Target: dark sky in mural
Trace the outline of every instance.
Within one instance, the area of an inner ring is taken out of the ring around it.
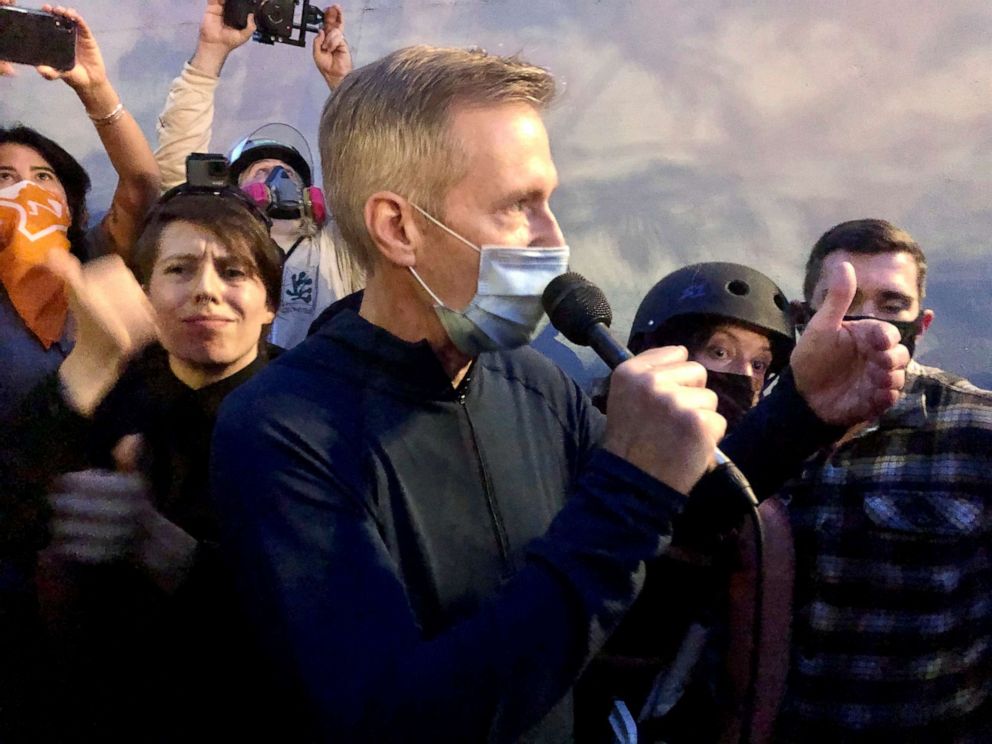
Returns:
[[[819,235],[836,222],[864,216],[884,217],[908,229],[923,244],[932,266],[927,303],[938,318],[921,348],[920,360],[963,373],[977,383],[992,388],[992,250],[992,6],[986,0],[811,2],[614,0],[365,0],[343,3],[358,65],[406,43],[474,46],[504,53],[519,53],[553,70],[563,85],[560,101],[547,119],[563,184],[553,203],[573,250],[573,267],[603,285],[615,308],[617,332],[625,337],[639,298],[665,273],[692,260],[729,260],[749,263],[773,276],[790,296],[798,295],[806,252]],[[79,0],[77,6],[98,33],[112,78],[151,140],[170,80],[194,50],[201,0]],[[233,55],[223,73],[213,147],[224,152],[243,134],[270,120],[288,121],[314,141],[317,118],[326,93],[307,50],[250,44]],[[0,80],[0,121],[20,120],[53,136],[80,158],[94,176],[93,209],[106,208],[114,183],[94,132],[70,90],[26,70],[15,80]],[[583,353],[569,365],[585,378],[595,373],[593,360]]]

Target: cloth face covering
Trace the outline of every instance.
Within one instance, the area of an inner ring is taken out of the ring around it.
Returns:
[[[755,390],[754,382],[750,376],[731,373],[707,370],[706,387],[714,391],[718,397],[717,412],[726,419],[728,432],[734,429],[752,407],[754,402]]]
[[[68,311],[64,282],[45,266],[46,255],[52,250],[68,251],[70,247],[66,232],[72,221],[67,204],[57,196],[31,181],[22,181],[0,190],[0,279],[16,311],[27,327],[47,349],[62,336]]]
[[[478,281],[475,294],[464,310],[451,309],[433,292],[411,266],[410,272],[435,302],[434,309],[449,338],[462,353],[473,357],[485,351],[514,348],[528,344],[538,335],[545,317],[541,299],[544,290],[553,278],[568,270],[569,246],[551,247],[477,246],[448,227],[414,204],[414,208],[436,225],[480,254]]]

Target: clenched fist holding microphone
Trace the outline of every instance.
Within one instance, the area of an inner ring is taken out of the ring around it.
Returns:
[[[638,467],[675,490],[687,495],[712,463],[716,446],[726,432],[726,420],[716,412],[717,395],[705,387],[706,373],[703,365],[688,361],[688,351],[683,347],[662,347],[647,351],[617,367],[613,374],[608,405],[608,416],[604,448]]]

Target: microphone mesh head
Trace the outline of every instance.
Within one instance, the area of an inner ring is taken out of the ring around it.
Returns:
[[[583,346],[589,346],[588,331],[597,322],[610,327],[612,320],[612,310],[602,290],[578,273],[570,272],[561,275],[552,280],[546,288],[542,296],[542,304],[552,324],[558,330],[571,342]]]

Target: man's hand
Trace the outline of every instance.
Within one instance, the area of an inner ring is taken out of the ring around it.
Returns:
[[[839,265],[831,276],[826,298],[807,326],[792,354],[790,362],[798,390],[818,417],[826,423],[850,426],[876,417],[897,401],[905,380],[905,368],[909,360],[908,349],[899,343],[899,334],[893,325],[877,320],[843,321],[844,317],[855,295],[857,284],[853,267],[846,262]]]
[[[118,256],[109,256],[81,265],[77,259],[64,251],[52,251],[47,258],[47,267],[66,282],[69,293],[69,308],[76,325],[76,341],[72,351],[60,367],[60,377],[70,404],[86,416],[91,412],[118,378],[122,365],[156,337],[154,310],[134,276]]]
[[[201,21],[197,48],[190,62],[193,67],[202,72],[218,77],[229,54],[234,50],[249,41],[256,29],[254,14],[248,14],[246,29],[235,29],[224,24],[223,17],[225,0],[208,0],[204,15]]]
[[[609,394],[605,449],[628,461],[679,492],[687,494],[711,465],[716,445],[726,432],[726,420],[716,412],[717,395],[705,387],[706,371],[699,363],[689,362],[685,347],[662,347],[647,351],[617,367],[612,376]]]
[[[344,35],[344,18],[341,6],[334,3],[324,11],[323,27],[316,35],[313,42],[313,55],[315,64],[331,91],[335,90],[344,78],[353,68],[350,49]]]

